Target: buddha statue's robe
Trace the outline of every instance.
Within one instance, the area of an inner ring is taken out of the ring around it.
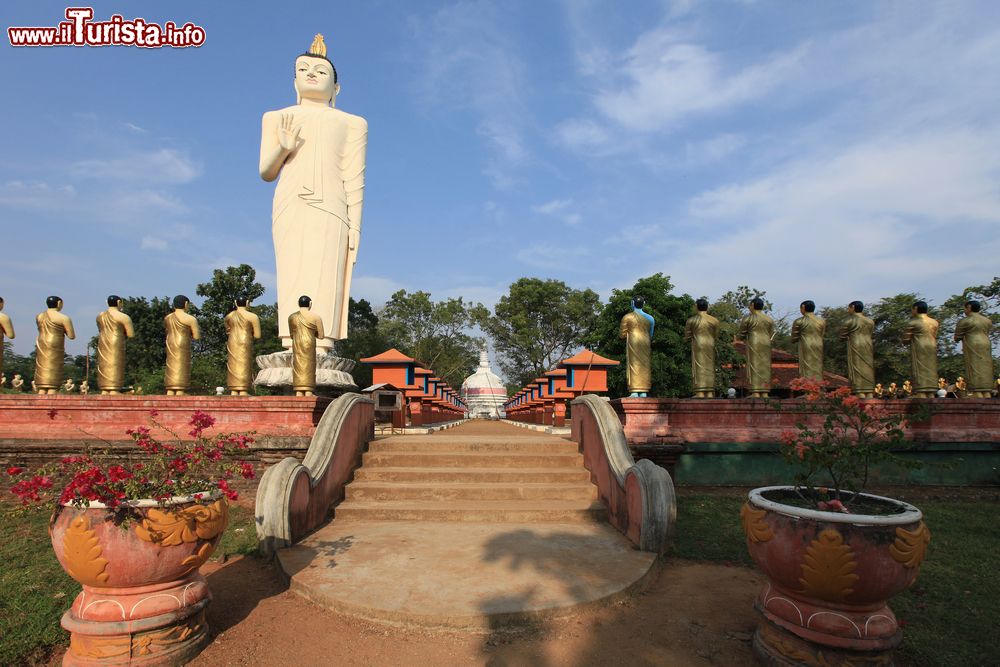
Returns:
[[[39,314],[36,319],[38,334],[35,347],[36,351],[34,384],[37,390],[55,390],[61,388],[63,383],[65,358],[65,337],[67,333],[63,317],[59,316],[58,312],[50,309]]]
[[[992,328],[992,322],[989,318],[978,312],[974,312],[961,319],[956,326],[954,337],[956,341],[961,341],[965,366],[965,375],[967,390],[970,394],[981,396],[989,396],[994,382],[992,350],[992,345],[989,335]]]
[[[716,340],[719,332],[719,323],[718,319],[704,311],[700,311],[685,322],[684,339],[691,343],[691,358],[692,390],[697,394],[714,393],[715,381]]]
[[[746,388],[752,395],[767,395],[771,388],[771,343],[774,332],[774,323],[772,318],[761,311],[754,310],[740,321],[738,332],[739,337],[746,342]]]
[[[224,322],[227,333],[227,388],[232,391],[249,391],[253,381],[253,364],[254,356],[253,352],[255,321],[259,322],[256,315],[245,310],[236,309],[226,315]]]
[[[847,341],[848,352],[847,356],[848,376],[853,392],[858,395],[870,395],[874,392],[875,380],[873,342],[872,338],[875,322],[861,313],[850,313],[840,332],[840,338]]]
[[[186,391],[190,385],[191,363],[191,344],[193,333],[191,325],[188,319],[191,316],[184,317],[176,310],[164,317],[164,324],[166,332],[166,367],[164,381],[165,389],[169,391]]]
[[[620,325],[620,337],[626,339],[627,375],[628,389],[630,393],[648,393],[651,388],[651,348],[650,321],[641,314],[634,311],[626,314],[622,319]]]
[[[911,353],[911,362],[913,390],[916,396],[935,396],[938,388],[937,357],[937,335],[939,326],[938,322],[926,314],[919,313],[913,317],[909,321],[903,335],[903,343],[910,343]]]
[[[793,322],[791,333],[791,342],[798,344],[798,357],[799,373],[801,377],[822,380],[823,376],[823,341],[826,325],[825,321],[813,314],[808,312]]]
[[[109,309],[99,314],[96,320],[99,334],[97,347],[98,365],[98,386],[101,391],[120,391],[124,390],[125,372],[125,354],[127,333],[124,313],[113,311]]]
[[[292,342],[293,357],[292,374],[293,391],[314,391],[316,386],[316,358],[317,340],[321,333],[320,326],[316,319],[297,311],[288,317],[288,326]]]
[[[367,123],[363,118],[335,109],[297,105],[264,115],[264,134],[275,132],[280,114],[293,114],[295,126],[301,126],[299,146],[289,154],[281,168],[273,200],[272,233],[276,256],[279,334],[285,347],[292,347],[287,321],[302,294],[312,296],[312,311],[330,326],[325,339],[319,342],[320,347],[329,347],[333,339],[347,338],[348,304],[351,281],[356,252],[349,249],[348,235],[351,228],[360,232],[367,139]]]

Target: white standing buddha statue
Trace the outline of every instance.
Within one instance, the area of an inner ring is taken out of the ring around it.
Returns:
[[[279,333],[284,347],[292,347],[287,317],[298,310],[297,301],[300,295],[307,294],[313,298],[313,312],[330,325],[324,338],[316,342],[320,350],[329,350],[333,341],[347,337],[348,304],[352,273],[358,252],[361,227],[368,122],[334,107],[340,89],[335,68],[328,58],[322,35],[316,35],[309,51],[295,59],[294,83],[298,98],[296,104],[279,110],[266,112],[263,117],[259,173],[266,182],[278,180],[273,200],[272,231],[276,261]]]

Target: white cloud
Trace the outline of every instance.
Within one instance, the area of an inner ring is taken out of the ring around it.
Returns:
[[[167,242],[163,239],[147,235],[142,238],[140,248],[144,250],[153,250],[162,251],[168,249],[169,246]]]
[[[539,205],[532,206],[531,210],[537,213],[548,216],[554,217],[566,224],[570,226],[578,225],[582,220],[582,216],[573,209],[573,199],[554,199]]]
[[[135,182],[147,185],[166,184],[173,185],[191,182],[201,174],[201,166],[184,154],[174,149],[163,148],[81,160],[72,165],[70,171],[76,178],[102,180],[118,182]]]
[[[509,189],[519,182],[518,167],[531,157],[524,136],[526,114],[523,99],[528,82],[526,66],[518,55],[520,51],[511,31],[505,29],[503,16],[494,3],[479,0],[448,5],[429,16],[412,20],[414,39],[420,50],[420,73],[417,97],[431,113],[441,108],[471,111],[476,117],[476,132],[485,139],[490,157],[483,171],[498,189]]]

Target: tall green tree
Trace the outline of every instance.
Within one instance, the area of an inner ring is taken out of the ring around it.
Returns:
[[[686,319],[693,314],[694,300],[688,295],[674,295],[670,277],[658,274],[640,279],[629,289],[612,291],[609,301],[603,308],[593,329],[587,337],[587,345],[603,356],[622,361],[621,365],[611,368],[608,376],[609,394],[614,397],[627,396],[626,341],[620,337],[620,323],[622,318],[632,310],[631,303],[634,298],[641,297],[646,301],[643,310],[655,318],[654,334],[651,343],[652,396],[675,397],[690,395],[690,347],[682,340]]]
[[[393,347],[426,364],[429,369],[456,389],[475,368],[483,341],[469,332],[476,323],[476,314],[484,310],[483,305],[465,302],[461,297],[434,302],[429,293],[421,291],[411,293],[401,290],[393,294],[378,316],[377,331],[389,348]]]
[[[479,325],[490,337],[500,357],[498,363],[510,386],[520,386],[549,370],[584,344],[596,324],[602,309],[599,295],[591,289],[577,290],[558,280],[531,278],[522,278],[510,285],[508,293],[500,298],[492,316],[484,309],[478,313]]]

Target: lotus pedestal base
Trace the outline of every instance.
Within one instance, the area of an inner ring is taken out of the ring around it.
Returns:
[[[100,588],[85,586],[61,621],[62,627],[71,633],[70,646],[62,661],[65,667],[94,667],[115,665],[170,666],[183,665],[194,657],[208,642],[210,637],[204,611],[212,598],[203,575],[193,573],[182,580],[137,588]]]
[[[753,637],[753,651],[762,664],[771,667],[797,667],[802,665],[830,667],[834,666],[853,667],[888,667],[893,665],[893,650],[903,637],[899,631],[894,637],[884,642],[885,648],[873,650],[854,650],[843,647],[836,637],[830,637],[830,642],[808,640],[784,628],[763,614]]]

